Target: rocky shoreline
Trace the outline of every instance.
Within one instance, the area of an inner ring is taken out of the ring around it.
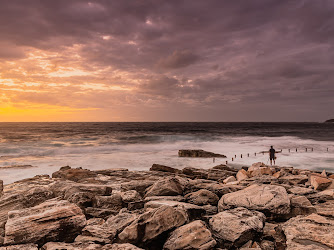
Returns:
[[[182,170],[156,164],[148,171],[129,171],[125,169],[110,169],[94,171],[64,167],[50,176],[42,175],[5,185],[0,180],[0,250],[8,250],[25,249],[29,250],[82,249],[111,249],[115,250],[146,249],[265,249],[334,249],[334,239],[332,235],[334,228],[334,175],[289,167],[271,167],[258,162],[247,168],[235,169],[225,165],[219,165],[207,170],[186,167]]]

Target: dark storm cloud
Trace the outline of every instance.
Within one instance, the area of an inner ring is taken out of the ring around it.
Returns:
[[[93,1],[75,0],[39,1],[35,0],[23,1],[2,1],[0,9],[0,44],[4,44],[0,50],[0,59],[13,60],[26,56],[22,49],[31,48],[60,52],[79,44],[80,67],[88,71],[108,70],[109,74],[102,79],[114,78],[114,72],[123,71],[112,81],[104,80],[105,86],[118,81],[118,85],[133,87],[139,98],[149,98],[161,102],[168,110],[169,100],[183,105],[185,101],[202,106],[209,105],[214,110],[218,110],[228,103],[267,105],[282,102],[282,105],[293,105],[298,108],[300,104],[319,107],[318,103],[326,101],[332,105],[334,49],[334,2],[330,0],[281,0],[254,0],[250,1],[238,0],[231,1],[221,0],[198,1],[194,0],[118,0],[99,0]],[[315,107],[309,114],[318,112]],[[73,80],[76,84],[83,79]],[[284,120],[284,112],[280,116]]]

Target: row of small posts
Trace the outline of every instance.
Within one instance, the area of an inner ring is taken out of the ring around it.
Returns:
[[[313,152],[313,147],[311,148],[305,148],[305,152],[308,152],[308,149],[312,150],[310,151]],[[233,158],[232,156],[232,163],[237,157],[237,156],[236,154]],[[281,149],[281,151],[277,151],[281,153],[282,152],[283,152],[283,149]],[[296,147],[295,152],[298,152],[298,148],[297,149]],[[241,153],[240,158],[243,158],[243,154],[242,155]],[[289,154],[291,151],[291,149],[288,149]],[[254,156],[257,156],[257,154],[255,151]],[[247,157],[250,157],[250,155],[248,152]],[[329,149],[329,148],[327,148],[326,150],[328,153]],[[213,162],[215,162],[215,158],[213,158]],[[263,156],[265,152],[262,152],[262,154]],[[228,161],[226,161],[226,164],[228,164]]]

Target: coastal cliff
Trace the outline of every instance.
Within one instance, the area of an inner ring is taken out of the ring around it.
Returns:
[[[332,233],[334,229],[334,175],[324,172],[320,173],[288,167],[271,167],[258,162],[247,168],[235,169],[225,165],[219,165],[209,169],[184,168],[180,170],[165,166],[154,164],[150,171],[129,171],[125,169],[110,169],[94,171],[78,168],[64,167],[50,176],[44,174],[3,186],[0,180],[0,250],[26,249],[30,250],[79,249],[123,249],[127,250],[144,249],[270,249],[334,249]]]

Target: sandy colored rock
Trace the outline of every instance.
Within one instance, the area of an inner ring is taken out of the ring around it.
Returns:
[[[261,162],[259,162],[257,163],[252,164],[252,166],[248,168],[247,172],[249,177],[252,177],[264,175],[272,175],[272,169],[268,166]]]
[[[237,180],[240,181],[244,180],[249,178],[248,173],[247,174],[246,170],[242,169],[241,170],[240,169],[236,175]]]
[[[221,211],[237,207],[244,207],[253,210],[257,210],[262,212],[269,216],[270,215],[280,215],[289,214],[290,210],[290,200],[286,191],[283,187],[275,185],[260,185],[254,184],[242,190],[224,195],[220,200],[218,204],[218,211]]]
[[[4,181],[0,180],[0,198],[3,194],[3,182]]]
[[[49,241],[73,241],[75,237],[79,234],[81,230],[86,224],[86,219],[80,208],[76,205],[64,200],[53,199],[31,208],[11,211],[8,214],[8,219],[5,228],[5,238],[4,243],[7,244],[34,243],[39,244],[43,244]]]
[[[215,238],[219,243],[225,247],[229,248],[233,244],[238,247],[242,246],[244,244],[258,234],[262,233],[266,217],[263,213],[255,211],[251,211],[245,208],[240,207],[231,210],[227,210],[219,213],[215,215],[209,220],[209,224],[212,232]]]
[[[97,250],[102,248],[102,245],[93,243],[94,242],[78,242],[74,243],[56,242],[48,242],[40,249],[43,250]],[[109,246],[111,245],[106,245]]]
[[[331,180],[324,177],[322,177],[315,175],[311,175],[310,178],[310,182],[312,186],[313,186],[315,190],[320,190],[320,191],[325,189],[330,186],[332,182]]]
[[[287,250],[308,249],[334,249],[334,239],[333,235],[334,227],[334,221],[330,220],[325,217],[316,214],[312,214],[307,216],[299,216],[292,218],[288,222],[284,223],[282,227],[287,239]]]
[[[334,200],[329,200],[329,201],[322,203],[317,204],[314,206],[316,210],[316,213],[320,215],[334,218]]]
[[[224,182],[222,183],[227,184],[228,183],[237,181],[237,179],[233,176],[229,176],[231,177],[228,177],[222,181]]]
[[[153,196],[168,196],[179,195],[183,193],[183,188],[180,182],[177,178],[171,177],[167,177],[169,178],[165,178],[161,179],[154,184],[149,188],[147,189],[146,193],[146,197]]]
[[[188,201],[187,202],[202,206],[203,205],[217,205],[219,198],[217,195],[210,191],[206,189],[202,189],[195,192],[187,194],[184,198]]]
[[[207,228],[204,222],[200,220],[197,220],[190,223],[180,227],[173,231],[165,243],[163,247],[165,249],[171,250],[186,249],[196,249],[207,250],[211,249],[216,245],[216,241],[213,238],[211,232]]]
[[[164,232],[168,231],[181,226],[188,221],[188,216],[185,210],[179,208],[175,208],[170,206],[163,206],[156,209],[153,209],[141,215],[133,222],[122,231],[118,236],[120,243],[130,243],[134,244],[140,242],[145,242],[150,241],[154,239]]]
[[[38,250],[38,245],[34,244],[19,244],[21,245],[16,245],[6,246],[0,247],[0,250]]]
[[[299,215],[306,215],[311,214],[316,212],[316,209],[311,203],[305,196],[301,196],[293,195],[290,200],[291,202],[291,209],[290,216],[293,217]]]
[[[316,192],[314,190],[310,188],[298,187],[293,187],[289,189],[288,192],[296,195],[306,195],[311,194]]]
[[[330,200],[334,200],[334,189],[330,189],[326,190],[312,194],[306,195],[306,197],[310,200],[312,204],[322,203],[327,201]]]
[[[304,175],[287,175],[279,178],[280,181],[285,184],[292,185],[305,184],[308,180],[309,179],[308,176]]]

